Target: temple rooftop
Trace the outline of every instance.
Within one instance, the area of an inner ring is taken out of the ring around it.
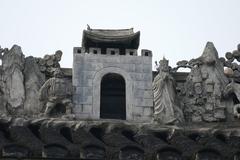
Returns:
[[[110,48],[129,49],[138,49],[139,45],[140,37],[140,31],[134,33],[133,28],[127,29],[91,29],[89,26],[88,29],[83,31],[82,43],[82,47],[84,47],[87,49],[91,47],[104,48]]]

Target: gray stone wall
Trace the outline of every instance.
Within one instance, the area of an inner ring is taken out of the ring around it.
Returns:
[[[73,57],[73,81],[74,91],[73,100],[74,106],[73,113],[76,114],[78,118],[87,119],[100,119],[100,93],[101,81],[103,76],[109,73],[116,73],[121,75],[125,79],[126,89],[126,118],[127,120],[143,122],[146,121],[151,121],[152,116],[153,112],[153,104],[152,81],[152,55],[151,51],[147,50],[142,50],[141,56],[137,56],[136,51],[132,51],[135,54],[119,55],[119,52],[114,50],[116,54],[115,55],[109,54],[104,55],[99,52],[99,49],[89,49],[90,53],[86,53],[84,49],[85,48],[75,47]]]

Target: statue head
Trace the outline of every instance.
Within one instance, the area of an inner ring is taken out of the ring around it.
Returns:
[[[63,73],[58,67],[54,72],[54,77],[57,78],[62,78],[63,77]]]
[[[169,64],[168,66],[169,62],[166,58],[165,60],[165,58],[164,56],[162,60],[161,59],[159,63],[160,63],[159,67],[159,71],[168,72],[169,72]]]
[[[61,50],[57,50],[55,53],[55,57],[58,62],[61,60],[62,54],[63,54]]]

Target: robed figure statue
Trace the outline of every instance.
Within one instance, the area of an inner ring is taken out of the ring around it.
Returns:
[[[183,121],[183,115],[182,111],[178,106],[176,102],[176,94],[174,84],[174,80],[170,73],[169,72],[168,59],[167,61],[164,57],[163,60],[160,60],[160,64],[158,69],[158,73],[154,79],[153,83],[154,103],[154,121],[159,123],[166,124],[172,124],[177,123]]]

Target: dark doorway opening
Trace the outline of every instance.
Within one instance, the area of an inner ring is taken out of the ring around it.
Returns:
[[[121,119],[125,120],[126,118],[126,104],[125,85],[125,81],[123,77],[121,75],[113,73],[112,73],[104,75],[101,82],[101,87],[100,114],[100,118],[111,119]]]

